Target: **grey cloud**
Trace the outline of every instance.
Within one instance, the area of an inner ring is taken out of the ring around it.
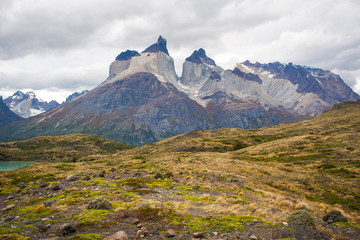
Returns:
[[[222,64],[219,59],[248,59],[262,62],[273,61],[290,62],[329,69],[337,69],[345,74],[343,78],[352,86],[356,84],[355,80],[359,75],[360,63],[358,59],[359,54],[360,32],[360,2],[350,0],[339,1],[331,0],[279,0],[275,1],[261,0],[226,0],[222,1],[206,0],[139,0],[135,1],[103,0],[60,0],[38,0],[33,2],[24,0],[1,0],[0,5],[0,61],[16,61],[18,67],[30,54],[45,59],[52,55],[59,54],[59,58],[54,65],[59,64],[45,73],[41,72],[28,75],[20,66],[17,71],[0,70],[7,75],[0,80],[1,84],[20,88],[21,83],[31,88],[35,85],[38,89],[51,86],[62,88],[70,88],[74,86],[95,85],[103,80],[107,70],[103,67],[91,70],[91,66],[83,69],[86,73],[80,74],[81,68],[63,66],[73,51],[84,55],[83,59],[79,56],[79,66],[95,64],[96,58],[105,59],[103,55],[108,55],[109,62],[103,64],[109,64],[119,52],[128,49],[141,51],[154,42],[160,33],[167,39],[170,54],[177,57],[174,62],[180,67],[186,57],[194,50],[202,46],[217,63]],[[24,80],[15,84],[14,80],[20,78]],[[55,71],[57,67],[63,71]],[[222,66],[228,68],[232,66]]]
[[[53,87],[61,89],[67,89],[71,90],[80,89],[90,89],[96,86],[102,81],[106,79],[106,73],[93,68],[83,67],[85,68],[69,69],[62,69],[48,72],[34,73],[28,73],[22,72],[15,74],[0,73],[0,79],[2,87],[6,86],[6,87],[14,89],[22,89],[27,88],[36,90],[40,90],[44,88],[51,88]]]
[[[58,49],[69,49],[77,47],[80,45],[87,44],[92,35],[101,27],[108,24],[117,19],[126,19],[131,21],[132,17],[143,14],[147,11],[152,10],[149,1],[66,1],[55,1],[38,1],[35,4],[29,1],[13,1],[7,4],[2,4],[0,12],[5,14],[1,17],[0,30],[0,58],[7,59],[24,56],[35,52]]]

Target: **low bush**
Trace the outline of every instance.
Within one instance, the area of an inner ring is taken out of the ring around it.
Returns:
[[[314,220],[308,211],[304,210],[298,210],[290,214],[287,218],[287,222],[289,223],[293,223],[303,225],[307,225],[312,227],[316,227],[315,226]]]

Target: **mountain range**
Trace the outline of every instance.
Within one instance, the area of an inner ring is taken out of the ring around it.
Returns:
[[[16,91],[13,95],[8,97],[3,100],[9,109],[15,113],[19,116],[23,118],[27,118],[32,117],[47,111],[60,105],[57,101],[53,100],[49,102],[43,100],[37,97],[33,91],[29,91],[25,93],[21,91]],[[88,90],[85,90],[81,92],[75,92],[68,96],[63,103],[68,102],[77,97],[83,94],[88,92]]]
[[[293,122],[313,117],[330,108],[335,103],[360,99],[358,95],[350,89],[338,75],[321,69],[277,62],[266,64],[245,62],[236,64],[232,70],[226,70],[216,65],[215,61],[207,56],[205,50],[201,48],[195,51],[185,60],[181,77],[176,74],[173,60],[169,54],[165,39],[160,36],[158,41],[141,52],[130,50],[120,53],[110,67],[109,77],[97,87],[85,94],[33,118],[13,122],[1,127],[0,141],[18,140],[41,135],[60,135],[72,133],[90,133],[135,145],[142,145],[198,129],[211,129],[232,127],[243,128],[256,128],[283,123]]]

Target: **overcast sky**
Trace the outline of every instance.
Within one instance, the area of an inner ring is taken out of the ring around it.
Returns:
[[[183,61],[196,49],[203,47],[209,56],[220,66],[230,70],[236,63],[247,60],[264,63],[277,61],[322,68],[340,74],[344,81],[358,93],[360,92],[360,0],[194,0],[7,0],[0,0],[0,95],[7,96],[18,90],[33,90],[44,100],[54,99],[61,102],[72,92],[93,88],[107,78],[109,65],[121,51],[128,49],[142,51],[157,40],[160,34],[167,39],[169,52],[175,61],[177,73],[180,77]]]

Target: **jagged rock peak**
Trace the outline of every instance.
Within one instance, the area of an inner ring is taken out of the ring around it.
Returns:
[[[205,63],[212,66],[216,66],[215,61],[207,56],[205,50],[202,48],[198,49],[200,50],[195,50],[190,57],[186,58],[186,60],[191,62],[198,63]]]
[[[133,50],[127,50],[124,52],[122,52],[117,56],[115,60],[118,61],[125,61],[129,60],[133,57],[136,56],[140,56],[140,55],[137,51]]]
[[[251,73],[247,73],[243,72],[238,68],[235,67],[233,71],[231,72],[234,74],[238,76],[247,80],[257,82],[261,84],[262,82],[262,81],[259,77],[258,75]]]
[[[165,39],[160,35],[157,41],[157,43],[155,43],[144,50],[143,53],[148,52],[155,53],[160,51],[166,53],[169,57],[169,54],[166,45],[167,44],[166,39]]]
[[[19,91],[17,91],[12,95],[15,96],[21,97],[25,96],[25,93],[22,92],[18,90]]]

